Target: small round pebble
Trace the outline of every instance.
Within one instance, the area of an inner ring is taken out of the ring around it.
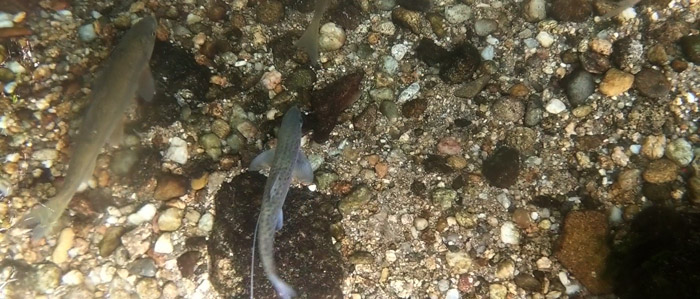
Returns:
[[[554,42],[554,40],[553,36],[549,33],[545,31],[542,31],[537,34],[536,38],[540,45],[545,48],[549,48]]]
[[[198,228],[203,231],[205,232],[209,232],[211,231],[213,227],[214,217],[211,213],[206,213],[200,217],[198,224]]]
[[[555,99],[550,100],[545,107],[546,111],[552,114],[558,114],[567,110],[566,105],[560,100],[555,98]]]
[[[78,285],[82,284],[84,280],[84,275],[78,270],[75,269],[71,270],[62,276],[61,280],[64,285]]]
[[[171,238],[171,233],[162,233],[158,238],[154,246],[154,252],[163,254],[167,254],[172,253],[174,249],[173,246]]]
[[[526,20],[530,22],[537,22],[542,20],[546,18],[546,0],[526,0],[524,6],[524,11]]]
[[[474,26],[475,33],[480,36],[486,36],[498,29],[498,24],[495,20],[491,19],[480,19],[475,21]]]
[[[686,140],[682,138],[678,138],[669,143],[666,147],[665,153],[668,158],[676,163],[681,166],[687,166],[693,160],[694,154],[692,144]]]
[[[160,215],[157,222],[159,230],[164,231],[175,231],[181,226],[182,222],[182,218],[184,214],[184,210],[177,208],[173,207],[167,209],[162,213]]]
[[[610,68],[605,74],[599,86],[599,89],[601,93],[607,96],[615,96],[620,95],[625,92],[631,88],[634,82],[634,75],[630,74],[614,68]]]
[[[78,29],[78,34],[80,39],[85,42],[89,42],[94,40],[97,36],[96,32],[95,31],[94,26],[91,22],[90,24],[86,24],[82,26]]]
[[[137,212],[128,216],[127,219],[128,223],[134,225],[138,225],[142,223],[147,222],[153,219],[157,211],[156,206],[149,203],[140,208]]]
[[[428,224],[428,221],[424,218],[418,217],[414,219],[414,224],[415,228],[419,231],[421,231],[427,228]]]
[[[344,44],[346,40],[346,35],[344,30],[339,26],[334,23],[330,22],[321,26],[320,30],[319,41],[319,47],[321,51],[332,51],[340,49]]]
[[[455,289],[449,289],[446,293],[446,299],[458,299],[462,298],[460,296],[459,290]]]
[[[507,244],[515,244],[515,245],[519,244],[520,240],[520,233],[517,228],[515,224],[512,222],[506,222],[501,226],[500,233],[501,241]]]
[[[657,136],[651,135],[645,138],[642,144],[641,149],[641,154],[646,157],[650,159],[658,159],[664,156],[667,140],[665,136],[661,135]]]
[[[158,280],[154,278],[143,278],[137,282],[135,287],[137,296],[142,299],[156,299],[160,298],[161,294],[161,290],[158,284]]]
[[[401,104],[406,102],[416,97],[416,96],[420,90],[420,85],[418,82],[414,82],[401,92],[398,98],[398,104]]]

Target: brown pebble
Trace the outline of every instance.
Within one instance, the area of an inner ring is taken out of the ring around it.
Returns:
[[[284,16],[284,6],[281,2],[274,0],[265,0],[258,3],[256,11],[256,19],[261,23],[267,25],[272,25],[278,23]]]
[[[664,98],[668,96],[671,89],[671,85],[664,74],[657,70],[649,68],[645,68],[636,74],[634,83],[635,87],[642,95],[653,98]]]
[[[529,94],[529,90],[527,86],[523,83],[519,83],[514,85],[510,88],[509,93],[511,96],[518,97],[525,97]]]
[[[389,170],[388,164],[384,162],[379,162],[374,166],[377,177],[381,179],[385,177],[388,173],[388,168]]]
[[[669,182],[675,180],[678,174],[679,167],[672,161],[666,158],[662,158],[651,162],[643,173],[643,177],[646,182],[658,184]]]
[[[568,22],[583,22],[591,15],[592,11],[592,6],[590,0],[554,0],[551,6],[551,13],[554,19],[561,21]]]
[[[634,75],[630,74],[614,68],[612,68],[606,72],[599,86],[599,89],[601,93],[607,96],[616,96],[621,94],[625,92],[631,88],[634,82]]]
[[[668,56],[664,47],[662,44],[656,44],[648,49],[647,52],[647,59],[652,63],[656,65],[665,65],[668,61]]]
[[[460,154],[462,151],[461,145],[458,140],[454,137],[444,137],[438,142],[437,149],[440,154],[447,155],[451,156]]]
[[[402,27],[409,29],[413,33],[417,35],[420,33],[421,23],[422,18],[420,13],[406,9],[401,7],[398,7],[392,10],[391,17],[393,22]]]
[[[401,108],[403,116],[409,118],[420,118],[427,108],[428,104],[426,100],[422,98],[418,98],[405,103]]]
[[[513,213],[512,217],[514,222],[522,229],[526,229],[530,228],[533,223],[532,219],[530,218],[530,214],[531,213],[526,210],[521,208],[517,208]]]
[[[179,197],[187,193],[187,185],[186,181],[184,177],[177,175],[167,174],[160,177],[157,184],[156,188],[154,192],[154,198],[157,200],[166,200]]]
[[[671,63],[671,67],[674,71],[678,72],[682,72],[686,70],[688,67],[688,62],[685,61],[681,59],[674,59]]]

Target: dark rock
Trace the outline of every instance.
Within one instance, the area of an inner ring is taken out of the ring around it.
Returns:
[[[493,186],[500,188],[507,188],[514,184],[518,177],[520,169],[520,153],[515,149],[503,146],[497,149],[483,162],[482,169],[482,173],[489,183]]]
[[[586,103],[590,95],[592,95],[595,91],[596,86],[592,75],[584,70],[579,69],[574,71],[563,79],[564,88],[570,103],[575,107]]]
[[[286,6],[297,10],[300,12],[305,13],[309,13],[313,11],[315,2],[314,0],[282,0],[284,1]]]
[[[595,211],[574,211],[569,213],[564,221],[563,230],[555,256],[588,290],[592,295],[609,294],[612,290],[610,282],[602,275],[605,271],[606,263],[610,250],[607,242],[608,232],[608,223],[607,216],[603,213]]]
[[[127,268],[130,274],[146,277],[155,277],[156,273],[158,269],[156,265],[154,260],[150,258],[140,258],[130,263]]]
[[[442,63],[440,69],[440,76],[446,83],[455,84],[464,82],[472,76],[479,66],[481,62],[481,56],[477,48],[467,42],[466,42],[456,46],[454,50],[451,51],[449,57],[445,60],[450,62],[448,63]]]
[[[436,44],[432,39],[426,38],[422,38],[418,45],[415,49],[416,57],[430,66],[436,65],[443,61],[448,57],[449,53],[446,49]]]
[[[371,130],[375,123],[376,122],[378,109],[375,104],[370,104],[358,115],[353,119],[353,123],[355,130],[363,131],[367,132]]]
[[[629,232],[613,250],[607,271],[608,276],[613,277],[615,294],[623,299],[638,298],[700,298],[700,276],[697,271],[700,267],[700,260],[698,254],[700,247],[700,214],[687,212],[680,213],[668,208],[653,206],[642,211],[633,219]]]
[[[605,137],[601,135],[585,135],[576,137],[575,141],[575,145],[578,150],[586,152],[594,150],[599,148],[603,144]]]
[[[402,115],[407,118],[418,118],[422,116],[428,106],[427,100],[422,98],[418,98],[407,102],[403,105],[401,109],[402,111]]]
[[[581,54],[580,55],[579,59],[583,68],[590,73],[596,74],[600,74],[604,73],[611,68],[611,63],[607,56],[592,51],[588,51]]]
[[[338,6],[330,11],[328,15],[331,20],[338,25],[342,27],[347,31],[353,30],[357,28],[363,19],[362,16],[362,11],[356,6],[354,1],[340,1]]]
[[[665,183],[657,184],[645,182],[642,186],[642,194],[649,200],[657,204],[663,205],[672,200],[672,193],[673,189],[671,183]]]
[[[341,287],[345,272],[341,255],[331,241],[331,225],[337,218],[334,201],[322,195],[301,189],[291,188],[284,204],[284,226],[277,234],[275,239],[275,259],[280,276],[296,290],[303,298],[342,298]],[[252,237],[257,220],[266,178],[261,174],[243,173],[228,183],[223,184],[215,199],[216,209],[214,224],[208,243],[208,252],[211,257],[210,279],[218,293],[237,298],[248,298]],[[257,298],[277,298],[274,290],[265,276],[257,255],[256,258],[255,293]],[[242,280],[232,279],[243,276]]]
[[[363,72],[356,72],[342,77],[331,83],[324,88],[313,93],[311,100],[312,107],[314,114],[310,119],[309,126],[314,129],[313,140],[318,143],[325,142],[329,137],[331,132],[338,122],[338,117],[342,112],[353,104],[361,95],[361,83],[364,76]]]
[[[179,256],[177,260],[178,267],[181,273],[182,277],[186,278],[190,278],[193,276],[195,268],[202,254],[198,251],[188,251]]]
[[[397,0],[397,4],[407,9],[415,11],[424,12],[428,11],[431,7],[431,0]]]
[[[426,190],[426,186],[423,182],[415,180],[411,185],[410,188],[413,194],[416,195],[421,196],[419,195],[424,195]]]
[[[664,74],[657,70],[649,68],[645,68],[635,75],[634,86],[641,94],[648,97],[660,99],[665,98],[670,94],[671,85]]]
[[[309,58],[307,54],[302,50],[295,46],[294,44],[299,37],[301,33],[299,35],[289,34],[284,34],[272,40],[269,44],[274,57],[277,64],[282,65],[288,60],[292,60],[300,64],[306,64],[309,62]],[[254,81],[256,85],[260,81]]]
[[[453,172],[453,169],[449,165],[446,157],[438,155],[431,155],[426,156],[428,157],[422,163],[425,171],[431,173],[437,172],[438,173],[448,174]]]
[[[683,52],[688,60],[696,64],[700,64],[700,35],[693,35],[691,36],[686,36],[681,38],[680,42]]]
[[[518,287],[522,288],[527,291],[533,292],[537,292],[541,291],[541,283],[532,275],[524,273],[520,273],[514,277],[514,282]]]
[[[551,14],[553,18],[560,21],[569,22],[582,22],[586,21],[591,14],[592,10],[591,0],[556,0],[552,2],[551,10]]]

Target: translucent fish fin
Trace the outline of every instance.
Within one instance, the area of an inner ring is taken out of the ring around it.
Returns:
[[[282,209],[279,209],[277,214],[276,223],[276,231],[280,231],[283,226],[283,213]]]
[[[151,102],[155,94],[155,85],[153,77],[149,66],[146,66],[143,71],[142,71],[138,89],[137,94],[141,99],[147,102]]]
[[[269,276],[268,278],[278,294],[280,298],[287,299],[294,297],[298,296],[297,295],[293,288],[285,282],[278,277],[276,276]]]
[[[293,177],[299,181],[305,184],[312,184],[314,179],[313,170],[310,163],[307,158],[302,151],[299,151],[298,154],[293,171]]]
[[[270,149],[265,151],[260,154],[255,158],[254,158],[249,167],[249,170],[254,171],[258,171],[271,166],[274,156],[275,149]]]

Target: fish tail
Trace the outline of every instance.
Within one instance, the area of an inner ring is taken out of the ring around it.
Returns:
[[[253,244],[251,252],[251,259],[250,280],[250,299],[254,299],[254,280],[255,258],[255,253],[257,238],[257,233],[258,229],[259,217],[254,231],[253,242]]]
[[[280,297],[284,299],[288,299],[292,297],[296,297],[297,295],[293,288],[276,275],[271,275],[268,277],[273,286]]]
[[[31,212],[23,217],[17,224],[21,227],[32,228],[32,239],[35,240],[41,239],[51,233],[54,229],[60,218],[67,207],[70,200],[76,191],[73,187],[60,192],[59,194],[52,198],[44,204],[40,204],[33,208]]]

